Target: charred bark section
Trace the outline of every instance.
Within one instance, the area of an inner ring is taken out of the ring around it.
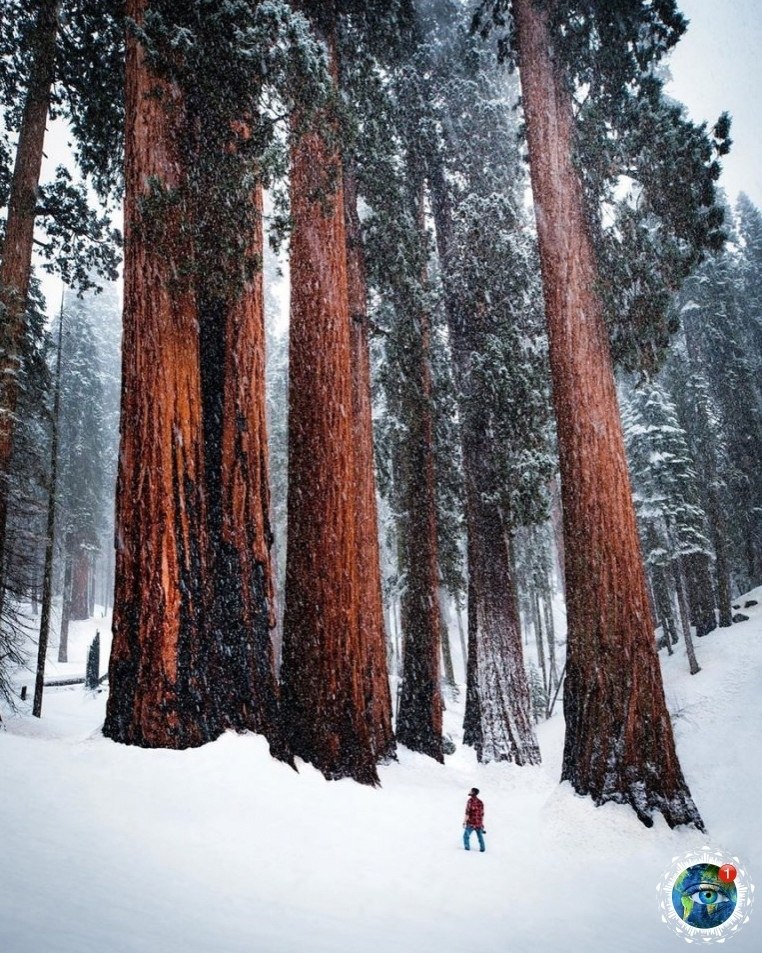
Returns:
[[[291,242],[291,323],[290,327],[288,539],[281,692],[284,725],[292,751],[321,770],[327,778],[352,777],[363,783],[378,784],[374,749],[365,701],[367,672],[359,628],[357,546],[357,524],[352,486],[355,476],[351,338],[347,286],[346,242],[341,158],[318,129],[303,133],[292,147],[291,187],[293,231]],[[335,67],[335,43],[329,36],[328,45]],[[303,4],[311,14],[318,4]]]
[[[176,85],[152,73],[137,37],[127,34],[126,88],[125,251],[121,440],[117,489],[114,635],[109,670],[110,691],[103,734],[117,741],[149,747],[181,748],[201,744],[219,733],[208,703],[214,688],[208,684],[204,644],[206,547],[203,446],[197,312],[188,266],[193,257],[186,224],[186,162],[183,146],[187,123],[184,98]],[[140,24],[147,0],[129,0],[126,13]]]
[[[204,416],[205,476],[210,573],[212,592],[208,626],[215,703],[220,727],[259,732],[268,737],[273,755],[290,760],[281,732],[271,630],[275,620],[275,597],[270,552],[272,542],[265,405],[265,343],[263,274],[258,266],[226,300],[200,297],[202,355],[201,374]],[[252,197],[254,215],[250,254],[252,261],[261,262],[263,249],[262,190],[258,185]]]
[[[607,801],[630,804],[644,823],[651,826],[653,812],[661,812],[671,826],[689,824],[704,828],[680,768],[664,695],[630,489],[607,334],[599,298],[593,246],[586,224],[581,183],[572,162],[574,136],[572,104],[550,30],[547,10],[528,0],[515,0],[513,5],[547,319],[562,482],[568,622],[566,685],[564,699],[566,730],[562,775],[578,793],[591,796],[598,805]]]
[[[35,220],[45,132],[55,71],[56,39],[58,30],[59,0],[41,0],[33,37],[33,58],[21,125],[10,192],[0,268],[0,320],[2,324],[2,348],[0,352],[0,567],[2,566],[6,532],[8,497],[7,476],[12,454],[16,411],[19,394],[20,347],[25,331],[25,314],[30,278]]]
[[[350,156],[343,157],[344,205],[347,257],[348,301],[351,329],[352,369],[352,392],[357,569],[359,592],[359,636],[364,641],[365,671],[365,701],[374,753],[377,761],[388,760],[395,756],[395,743],[392,725],[392,709],[388,675],[381,578],[373,438],[371,380],[365,259],[357,207],[357,186],[354,165]]]

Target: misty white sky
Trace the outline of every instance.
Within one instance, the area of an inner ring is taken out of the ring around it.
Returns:
[[[713,124],[722,111],[727,110],[733,118],[731,134],[733,144],[730,154],[724,158],[721,182],[731,202],[735,202],[739,192],[744,191],[758,207],[762,207],[762,111],[759,104],[762,91],[762,4],[757,0],[679,0],[679,7],[690,22],[686,33],[671,56],[670,65],[673,76],[668,92],[687,106],[692,119]]]
[[[690,21],[688,29],[669,61],[673,79],[667,88],[669,94],[686,105],[693,121],[706,121],[711,127],[722,111],[728,111],[733,119],[731,153],[723,159],[723,173],[720,182],[732,204],[743,190],[758,207],[762,208],[762,111],[758,100],[762,90],[762,3],[758,0],[679,0],[679,7]],[[62,124],[56,123],[49,131],[46,140],[47,159],[43,175],[50,173],[57,163],[71,164],[71,152],[67,145],[67,133]],[[40,273],[49,311],[53,311],[60,301],[61,281]]]

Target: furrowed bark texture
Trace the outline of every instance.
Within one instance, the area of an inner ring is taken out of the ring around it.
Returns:
[[[110,692],[103,734],[117,741],[151,747],[186,747],[201,744],[216,733],[209,709],[210,686],[205,681],[206,661],[203,656],[205,553],[204,470],[197,312],[187,267],[193,253],[183,229],[185,214],[183,195],[186,173],[183,145],[186,119],[183,98],[176,86],[151,73],[136,37],[128,33],[126,74],[125,267],[121,435],[116,518],[117,556],[112,650],[109,669]],[[140,24],[147,0],[130,0],[126,13]]]
[[[687,824],[703,827],[679,765],[663,690],[626,463],[607,332],[596,288],[597,270],[592,243],[586,225],[581,184],[572,162],[573,118],[570,94],[565,86],[562,66],[555,57],[546,10],[530,0],[515,0],[513,5],[545,300],[562,482],[568,622],[567,681],[564,696],[566,731],[562,776],[581,794],[591,796],[597,804],[609,801],[630,804],[644,824],[651,825],[653,812],[661,812],[671,826]]]
[[[0,354],[0,568],[3,561],[7,516],[8,494],[6,480],[11,459],[19,385],[20,349],[25,329],[25,314],[30,278],[36,208],[46,126],[55,71],[55,53],[59,7],[59,0],[41,0],[34,36],[34,56],[25,102],[8,202],[8,209],[0,270],[0,320],[2,324],[2,350]]]
[[[354,487],[356,514],[357,569],[359,588],[359,636],[365,642],[364,653],[366,660],[365,700],[374,754],[377,761],[395,757],[395,743],[392,726],[392,711],[388,672],[382,596],[373,439],[371,383],[365,263],[357,206],[357,189],[355,173],[351,159],[344,156],[344,202],[347,254],[348,300],[351,329],[352,367],[352,397],[354,432]]]
[[[490,490],[484,484],[484,474],[489,472],[488,465],[480,467],[478,462],[488,456],[488,448],[471,445],[480,442],[473,432],[464,441],[464,463],[466,486],[469,579],[473,580],[469,592],[474,605],[469,621],[473,626],[475,681],[477,687],[480,730],[473,741],[480,762],[510,761],[520,765],[540,764],[541,758],[532,720],[529,687],[524,664],[518,608],[510,558],[500,515],[495,506],[484,502]]]
[[[314,764],[329,778],[352,777],[363,783],[379,783],[365,704],[366,668],[358,622],[360,585],[358,578],[354,492],[355,477],[351,342],[347,286],[346,249],[341,159],[317,132],[306,132],[292,147],[291,187],[293,230],[291,244],[291,323],[290,327],[288,536],[283,656],[281,672],[283,721],[293,753]]]
[[[265,413],[265,345],[263,273],[259,267],[229,301],[214,300],[202,308],[202,389],[204,405],[205,477],[208,522],[209,568],[213,589],[209,620],[215,704],[220,727],[260,732],[269,739],[273,755],[287,757],[279,720],[277,687],[270,630],[275,621],[275,596],[270,554],[271,538],[267,435]],[[252,197],[255,213],[251,257],[261,262],[263,250],[262,189],[258,185]]]
[[[536,764],[541,761],[531,713],[529,686],[523,659],[520,624],[512,567],[501,514],[497,505],[485,503],[485,498],[494,498],[490,475],[493,469],[490,446],[479,436],[484,423],[476,418],[471,401],[470,356],[478,347],[475,324],[479,316],[464,313],[458,302],[457,292],[446,279],[452,253],[452,214],[440,166],[434,157],[431,163],[432,198],[440,259],[444,269],[445,307],[453,356],[453,366],[461,414],[461,440],[466,489],[467,560],[469,586],[467,691],[463,742],[475,746],[479,761],[512,761],[518,764]]]
[[[399,742],[443,763],[441,675],[441,622],[438,595],[439,578],[434,430],[430,360],[430,315],[423,308],[409,336],[409,380],[406,386],[404,417],[407,427],[401,458],[400,484],[403,489],[406,524],[400,538],[406,575],[406,584],[401,597],[401,614],[404,637],[402,689],[396,729]],[[416,202],[421,235],[425,236],[422,178]]]

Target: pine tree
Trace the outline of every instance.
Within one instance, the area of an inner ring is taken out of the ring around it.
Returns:
[[[15,437],[8,482],[8,509],[6,541],[2,576],[0,580],[0,695],[12,709],[14,704],[12,675],[18,666],[28,664],[27,650],[29,636],[34,637],[24,616],[23,604],[30,596],[34,605],[41,593],[42,554],[45,546],[45,522],[49,475],[50,407],[51,378],[47,358],[50,342],[46,330],[42,299],[37,282],[32,278],[24,325],[26,330],[22,344],[19,377],[18,425]],[[0,324],[0,347],[5,326]]]
[[[50,110],[61,110],[81,132],[85,170],[95,172],[99,162],[113,169],[120,166],[120,151],[109,153],[83,123],[78,123],[79,110],[101,86],[89,86],[82,70],[67,71],[72,62],[102,62],[104,50],[112,59],[120,54],[119,26],[113,21],[117,5],[93,0],[80,0],[75,4],[65,4],[60,0],[37,0],[29,4],[13,4],[2,12],[4,33],[7,27],[9,39],[0,79],[0,103],[6,130],[19,133],[12,174],[8,182],[9,148],[5,134],[0,152],[0,202],[0,208],[8,204],[0,263],[0,313],[5,329],[5,348],[0,356],[0,516],[0,562],[4,546],[8,504],[6,487],[15,431],[19,395],[17,373],[25,330],[24,324],[31,272],[33,244],[48,263],[47,267],[60,273],[64,280],[83,289],[93,285],[95,272],[116,279],[118,233],[111,228],[110,217],[91,208],[84,183],[74,183],[67,169],[58,167],[54,181],[40,184],[45,129]],[[69,19],[67,32],[59,29],[63,6]],[[120,107],[99,110],[102,116],[116,114],[119,123]],[[93,22],[107,22],[111,27],[98,33]]]
[[[99,526],[105,510],[105,485],[103,433],[103,394],[99,377],[95,338],[89,312],[97,304],[92,299],[84,301],[75,299],[68,307],[64,319],[64,343],[62,355],[62,387],[59,431],[60,435],[59,536],[64,545],[65,575],[69,580],[70,588],[65,587],[64,602],[69,611],[64,613],[64,619],[81,620],[89,617],[89,586],[94,554],[97,550]],[[65,661],[65,642],[63,638],[59,647],[59,661]]]
[[[737,515],[740,557],[737,573],[740,590],[746,590],[762,577],[762,492],[757,470],[758,449],[762,442],[762,405],[751,347],[744,347],[744,318],[740,294],[741,278],[739,263],[730,251],[704,263],[686,283],[680,294],[677,304],[685,331],[686,345],[692,363],[700,365],[707,379],[713,403],[719,415],[729,464],[729,488]]]
[[[706,517],[700,505],[696,475],[685,435],[679,423],[676,410],[665,392],[657,383],[649,381],[634,389],[629,395],[623,414],[623,426],[634,491],[634,498],[643,540],[649,545],[644,547],[646,567],[660,569],[668,567],[674,579],[692,675],[699,670],[695,658],[690,627],[691,621],[687,614],[689,599],[686,562],[690,557],[702,556],[708,561],[710,545],[706,535]],[[712,620],[714,624],[714,606],[710,582],[709,592]]]
[[[691,456],[695,463],[696,476],[703,509],[706,514],[714,556],[715,580],[719,625],[726,627],[731,625],[731,544],[735,534],[730,516],[733,511],[729,490],[730,464],[724,446],[725,439],[720,418],[711,393],[709,385],[694,348],[692,355],[684,338],[679,340],[665,369],[665,379],[678,414],[680,425],[685,433]]]

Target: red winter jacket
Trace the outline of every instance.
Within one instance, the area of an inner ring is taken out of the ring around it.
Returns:
[[[484,803],[476,796],[471,795],[467,802],[465,819],[468,826],[474,828],[482,828],[484,815]]]

